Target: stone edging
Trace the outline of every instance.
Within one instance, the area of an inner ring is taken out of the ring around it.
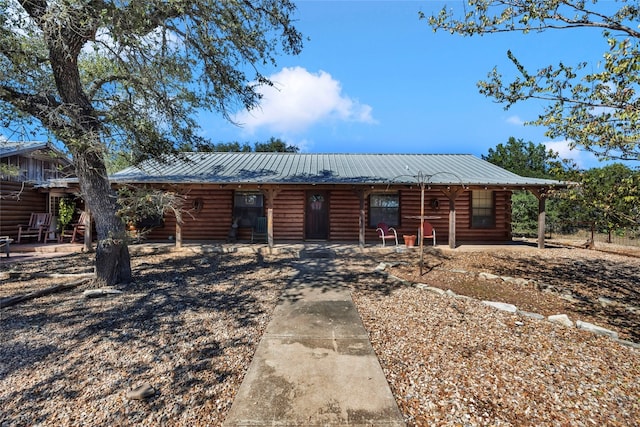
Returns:
[[[540,320],[545,320],[545,316],[537,313],[533,313],[520,310],[514,305],[501,302],[489,301],[481,301],[471,297],[463,295],[459,295],[450,290],[444,291],[443,289],[435,287],[422,283],[414,283],[393,275],[385,271],[387,267],[387,263],[381,262],[373,271],[400,283],[443,296],[478,301],[493,308],[522,316]],[[546,320],[552,323],[568,327],[576,327],[579,329],[588,331],[598,335],[607,336],[619,344],[636,349],[640,349],[640,343],[620,339],[617,332],[586,322],[578,320],[574,323],[566,314],[549,315]],[[498,276],[488,273],[479,273],[479,278],[489,280],[500,279],[507,282],[525,285],[536,282],[532,280]],[[461,273],[470,274],[462,270],[456,270],[451,273]]]

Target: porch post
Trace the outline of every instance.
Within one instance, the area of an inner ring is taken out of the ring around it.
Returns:
[[[270,205],[267,210],[267,237],[268,245],[270,249],[273,248],[274,244],[273,233],[273,209]]]
[[[449,201],[449,231],[448,244],[451,249],[455,249],[456,245],[456,215],[455,202],[455,198],[451,198]]]
[[[538,249],[544,249],[545,245],[545,239],[546,217],[546,197],[542,196],[539,200],[538,215]]]
[[[264,190],[265,198],[266,198],[265,202],[267,209],[267,240],[269,249],[272,249],[274,246],[273,221],[273,210],[274,200],[281,189],[277,188],[268,188]]]
[[[534,194],[538,200],[538,249],[545,249],[545,239],[546,217],[546,201],[547,195],[545,190],[546,189],[542,188],[538,190],[529,190]]]
[[[453,189],[448,188],[441,190],[449,200],[449,229],[448,244],[451,249],[455,249],[456,245],[456,213],[455,202],[460,192],[463,191],[463,188]]]
[[[364,248],[365,244],[365,223],[366,219],[365,206],[365,191],[363,190],[358,191],[359,201],[359,244],[360,248]]]
[[[547,194],[545,188],[527,188],[538,200],[538,249],[544,249],[545,245],[545,239],[546,217],[546,202]]]

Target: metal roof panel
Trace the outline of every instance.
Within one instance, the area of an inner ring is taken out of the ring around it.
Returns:
[[[268,184],[300,183],[319,184],[378,184],[383,183],[414,184],[420,180],[432,184],[455,185],[563,185],[559,181],[522,177],[474,156],[461,154],[329,154],[307,153],[183,153],[185,159],[174,157],[163,163],[148,160],[139,166],[131,167],[111,175],[112,182],[132,183],[153,182]]]

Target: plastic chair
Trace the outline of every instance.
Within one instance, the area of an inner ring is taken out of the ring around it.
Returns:
[[[397,233],[394,227],[390,227],[385,223],[378,223],[376,231],[378,232],[379,236],[382,240],[382,246],[386,246],[385,245],[386,240],[391,239],[395,239],[395,244],[397,247],[398,243]]]

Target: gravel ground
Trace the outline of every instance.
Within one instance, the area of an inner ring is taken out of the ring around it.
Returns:
[[[328,283],[347,282],[407,425],[589,425],[634,426],[640,419],[640,351],[618,344],[611,339],[490,308],[476,300],[442,296],[404,284],[373,270],[381,261],[393,265],[385,272],[431,285],[456,289],[456,293],[483,291],[482,299],[500,300],[517,294],[508,283],[496,280],[479,282],[478,272],[529,278],[554,287],[544,293],[537,284],[519,285],[526,296],[512,303],[528,303],[527,310],[542,313],[571,309],[570,318],[605,322],[628,340],[636,337],[640,314],[619,307],[639,304],[638,259],[584,250],[557,249],[546,251],[500,251],[426,255],[427,274],[418,275],[415,253],[340,256],[332,260],[331,273],[322,277]],[[296,264],[287,254],[279,257],[182,253],[136,256],[132,260],[136,281],[121,295],[94,300],[81,297],[85,286],[0,309],[0,409],[0,426],[67,425],[128,425],[219,426],[224,419],[282,290],[297,275]],[[0,298],[44,288],[72,278],[33,278],[37,272],[85,273],[93,260],[84,254],[5,266],[0,274]],[[144,382],[155,388],[155,395],[146,400],[129,400],[126,392]],[[596,311],[597,295],[615,299],[619,321],[612,313]],[[567,289],[572,290],[573,303],[560,297]]]

